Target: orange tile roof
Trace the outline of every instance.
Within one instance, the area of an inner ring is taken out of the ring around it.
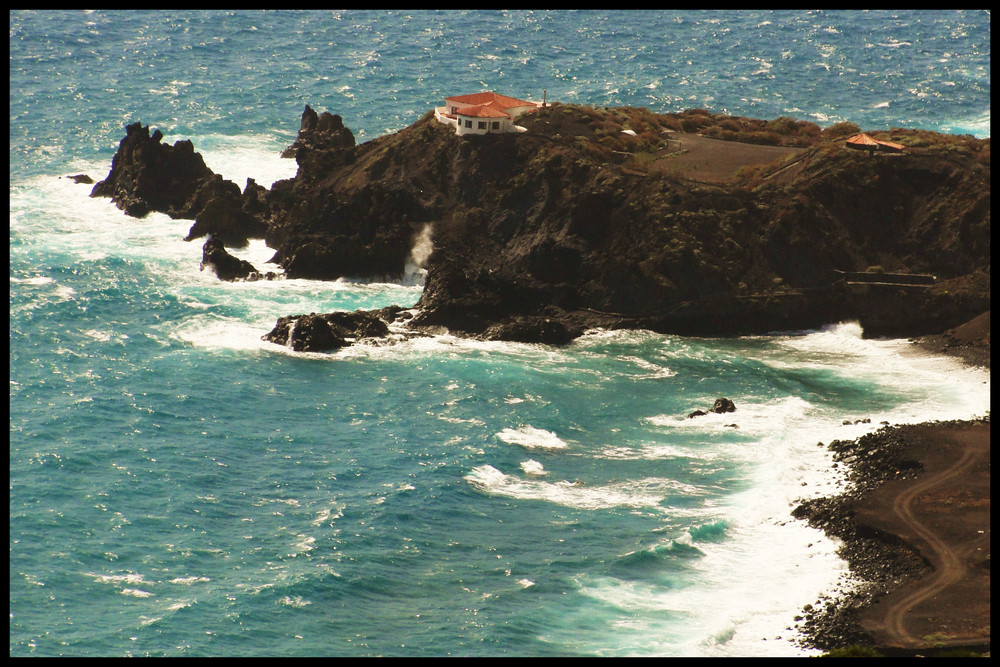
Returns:
[[[877,146],[878,142],[867,135],[862,133],[851,136],[845,142],[852,145],[865,146]]]
[[[870,148],[884,147],[900,151],[905,149],[904,145],[898,143],[874,139],[863,133],[859,133],[846,139],[846,144],[851,147],[872,147]]]
[[[880,144],[884,146],[899,150],[903,150],[907,147],[904,145],[899,143],[880,140],[875,140]]]
[[[482,104],[473,106],[461,108],[456,111],[456,115],[460,115],[468,117],[489,118],[508,118],[509,114],[502,110],[496,108],[491,104]]]
[[[494,92],[483,92],[466,95],[463,95],[445,98],[446,100],[457,102],[462,104],[479,105],[489,104],[504,109],[512,107],[529,106],[535,106],[534,102],[527,101],[498,94]]]

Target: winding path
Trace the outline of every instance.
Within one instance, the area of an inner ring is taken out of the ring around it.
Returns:
[[[927,643],[922,638],[911,635],[906,626],[907,613],[917,605],[936,596],[948,587],[960,581],[966,574],[966,556],[990,538],[987,534],[958,551],[914,517],[911,505],[919,495],[948,483],[975,465],[983,455],[984,451],[968,433],[956,433],[955,437],[963,443],[963,455],[946,469],[918,481],[895,498],[892,509],[905,525],[911,529],[917,538],[925,542],[927,549],[926,555],[935,567],[934,574],[925,581],[919,582],[917,588],[887,609],[884,621],[884,630],[893,642],[910,647],[916,647]]]

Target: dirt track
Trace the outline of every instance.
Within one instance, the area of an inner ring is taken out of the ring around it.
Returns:
[[[914,483],[888,483],[858,509],[858,520],[896,535],[914,545],[933,568],[932,573],[900,588],[869,609],[862,619],[862,624],[881,646],[915,649],[955,645],[989,643],[990,629],[989,546],[990,542],[989,499],[990,424],[986,423],[953,428],[924,425],[913,427],[907,435],[911,455],[924,464],[924,471]]]

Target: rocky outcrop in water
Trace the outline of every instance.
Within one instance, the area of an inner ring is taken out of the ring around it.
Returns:
[[[381,309],[370,311],[338,312],[322,314],[313,313],[279,318],[273,330],[263,336],[264,340],[288,347],[298,352],[330,352],[347,346],[357,341],[367,339],[382,339],[390,333],[389,325],[399,319],[403,309],[396,305]]]
[[[263,279],[271,280],[278,276],[273,272],[261,273],[249,262],[233,256],[226,250],[224,244],[213,236],[209,236],[203,246],[203,252],[201,268],[210,267],[221,281],[253,281]]]
[[[709,413],[722,414],[736,411],[736,407],[731,399],[724,397],[719,397],[714,403],[712,407],[708,409],[708,412],[700,410],[696,410],[688,415],[688,418],[692,418],[698,416],[703,416]]]
[[[108,197],[129,216],[142,218],[153,212],[163,213],[171,217],[196,220],[185,239],[190,240],[211,234],[218,241],[230,247],[244,247],[250,238],[262,238],[267,225],[266,217],[261,215],[261,188],[249,178],[245,192],[241,193],[238,186],[211,171],[189,140],[176,141],[173,145],[163,144],[160,130],[150,131],[149,127],[136,123],[128,126],[113,161],[110,174],[92,188],[91,197]]]
[[[110,197],[113,202],[128,215],[141,218],[153,211],[163,212],[174,217],[191,217],[188,204],[202,183],[215,177],[188,139],[170,145],[161,143],[163,133],[157,129],[151,133],[149,127],[134,123],[126,127],[126,132],[113,159],[111,170],[107,178],[97,183],[90,196]]]

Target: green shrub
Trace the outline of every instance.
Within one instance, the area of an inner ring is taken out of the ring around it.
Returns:
[[[719,123],[717,127],[723,130],[729,131],[735,134],[743,129],[740,123],[735,120],[731,119],[727,119]]]
[[[842,121],[837,123],[836,123],[823,131],[824,136],[829,139],[833,139],[850,136],[861,132],[860,127],[854,123],[847,121]]]
[[[681,131],[688,133],[696,133],[700,129],[701,125],[696,121],[689,118],[684,118],[680,123]]]
[[[807,121],[798,121],[796,124],[797,128],[797,132],[800,136],[813,138],[817,138],[821,136],[822,132],[821,128],[815,123]]]
[[[766,131],[782,135],[792,135],[797,134],[798,130],[797,124],[795,120],[789,117],[783,116],[766,123]]]

